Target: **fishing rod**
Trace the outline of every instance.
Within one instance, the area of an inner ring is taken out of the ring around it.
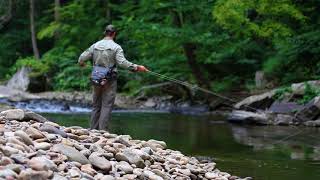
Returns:
[[[182,85],[192,89],[198,90],[215,96],[229,101],[233,103],[238,103],[235,100],[220,94],[214,92],[204,88],[200,87],[196,85],[193,85],[187,82],[182,81],[168,76],[158,73],[148,70],[147,71],[148,73],[154,76]],[[272,144],[274,145],[279,144],[286,141],[291,138],[301,134],[305,132],[305,131],[306,130],[295,127],[297,130],[298,131],[281,139]],[[261,110],[250,106],[248,105],[244,105],[244,106],[257,112],[261,112]],[[313,138],[319,139],[315,137],[313,137]]]
[[[160,78],[163,79],[179,84],[187,87],[193,90],[198,90],[206,93],[220,98],[223,99],[227,100],[233,103],[237,103],[237,101],[228,97],[214,92],[204,88],[200,87],[196,85],[191,84],[187,82],[182,81],[168,76],[158,73],[148,70],[147,71],[148,73],[152,75]],[[261,111],[260,110],[256,108],[252,107],[248,105],[243,105],[246,107],[257,112]]]

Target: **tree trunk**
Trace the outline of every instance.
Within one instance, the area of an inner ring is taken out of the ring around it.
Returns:
[[[34,0],[30,0],[30,28],[31,32],[32,46],[34,55],[36,59],[40,59],[39,48],[38,50],[37,44],[35,28],[34,13]]]
[[[61,4],[60,5],[60,0],[55,0],[54,7],[54,18],[56,22],[59,22],[60,16],[60,12],[59,11]]]
[[[108,23],[111,24],[112,23],[111,20],[111,12],[109,2],[109,0],[106,0],[106,18]]]
[[[9,0],[8,3],[7,13],[6,13],[0,17],[0,29],[10,22],[10,21],[12,17],[12,0]]]
[[[191,43],[185,43],[183,46],[185,54],[187,58],[187,61],[190,67],[192,72],[196,79],[198,84],[203,87],[207,88],[211,87],[210,86],[208,82],[204,76],[202,72],[201,68],[197,62],[196,61],[196,54],[195,56],[196,45],[195,45]]]
[[[60,0],[55,0],[54,7],[54,19],[56,23],[59,23],[60,21],[60,9],[61,5]],[[54,35],[55,36],[55,40],[59,39],[59,30],[57,30]]]
[[[183,45],[184,52],[186,56],[187,60],[188,63],[192,72],[192,73],[197,81],[198,85],[205,88],[209,88],[210,87],[209,82],[205,77],[202,72],[203,71],[198,63],[197,64],[196,58],[197,58],[195,53],[196,49],[196,45],[194,43],[190,42],[185,42]],[[174,25],[180,28],[183,28],[184,20],[183,14],[181,12],[177,11],[175,11],[174,13],[173,11],[174,17]]]

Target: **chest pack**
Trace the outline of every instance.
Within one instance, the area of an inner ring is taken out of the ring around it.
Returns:
[[[93,85],[100,86],[104,85],[106,82],[111,81],[116,79],[117,75],[115,71],[114,72],[115,66],[109,67],[109,68],[101,66],[96,66],[96,64],[93,68],[91,75],[91,81]]]

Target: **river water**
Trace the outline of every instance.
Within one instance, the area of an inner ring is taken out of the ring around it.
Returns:
[[[178,150],[188,155],[202,157],[211,158],[216,162],[219,169],[241,177],[245,177],[249,176],[259,180],[315,180],[320,179],[320,129],[314,128],[292,127],[268,126],[243,126],[226,123],[224,117],[214,116],[190,116],[161,113],[114,113],[110,125],[110,132],[118,134],[130,134],[133,138],[142,140],[153,139],[162,140],[166,142],[169,148]],[[66,126],[70,126],[74,125],[88,127],[89,114],[43,114],[49,119]],[[301,133],[296,136],[291,136],[297,133]]]

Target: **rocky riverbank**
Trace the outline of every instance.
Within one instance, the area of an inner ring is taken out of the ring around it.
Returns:
[[[53,179],[57,180],[70,179],[99,179],[104,180],[119,179],[150,179],[154,180],[169,179],[208,179],[225,180],[240,179],[240,178],[221,171],[216,168],[216,163],[212,162],[203,162],[193,157],[185,156],[180,152],[175,150],[167,149],[165,141],[151,140],[146,141],[133,139],[128,135],[120,135],[112,134],[106,131],[85,129],[80,127],[64,127],[52,122],[48,121],[43,117],[35,113],[18,109],[11,109],[0,113],[0,156],[1,160],[0,165],[0,178],[9,179],[19,179],[23,180],[32,179]]]
[[[91,105],[92,99],[92,92],[53,92],[31,93],[21,91],[8,88],[8,87],[0,85],[0,110],[2,105],[7,105],[18,108],[31,110],[37,112],[51,112],[55,113],[74,112],[90,112]],[[173,100],[173,97],[169,96],[140,97],[134,97],[128,96],[121,94],[117,94],[114,106],[114,110],[145,111],[147,112],[152,111],[171,112],[183,114],[201,114],[209,112],[209,105],[202,103],[193,104],[187,101]],[[6,107],[1,109],[7,109]]]
[[[285,89],[275,89],[265,93],[248,97],[233,106],[237,110],[233,110],[229,117],[229,121],[233,122],[242,123],[256,124],[263,125],[302,125],[314,127],[320,127],[320,81],[310,81],[306,82],[293,84]],[[302,102],[306,99],[311,99],[306,102]]]

